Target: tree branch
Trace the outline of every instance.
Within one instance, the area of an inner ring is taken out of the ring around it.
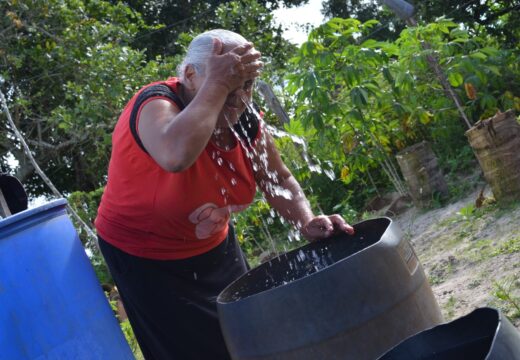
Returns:
[[[57,189],[51,181],[41,169],[36,161],[29,148],[23,136],[19,131],[14,122],[9,111],[6,100],[2,91],[0,91],[0,100],[2,104],[3,109],[6,114],[9,124],[14,132],[16,136],[21,143],[25,153],[28,158],[30,159],[31,163],[36,171],[51,190],[54,195],[60,197],[64,197]],[[67,207],[69,211],[75,218],[85,229],[87,233],[92,239],[95,245],[97,242],[97,237],[94,232],[72,208],[71,206],[67,204]]]
[[[42,140],[38,140],[38,141],[30,139],[27,140],[28,143],[35,146],[57,151],[67,147],[71,145],[77,144],[85,140],[86,140],[87,136],[83,136],[83,137],[75,139],[71,139],[60,143],[56,145],[48,143]]]

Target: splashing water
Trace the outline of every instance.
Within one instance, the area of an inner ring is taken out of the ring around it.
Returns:
[[[270,241],[273,251],[273,253],[277,256],[279,256],[279,254],[276,248],[276,245],[273,238],[270,233],[268,227],[265,223],[263,219],[262,220],[262,224],[266,233],[267,236]],[[273,220],[270,218],[268,218],[269,221],[269,219]]]
[[[252,166],[255,171],[261,170],[265,172],[268,180],[263,184],[266,192],[274,197],[282,197],[288,200],[292,200],[294,196],[290,190],[286,189],[279,184],[279,177],[277,171],[270,171],[268,166],[269,161],[267,152],[259,153],[255,147],[248,146],[242,138],[236,131],[233,124],[228,116],[225,112],[224,116],[231,130],[248,158],[252,160]],[[283,137],[287,137],[302,149],[301,154],[304,160],[312,172],[323,173],[332,180],[335,180],[335,175],[332,170],[332,164],[327,162],[329,169],[322,169],[322,166],[318,160],[314,161],[308,153],[308,148],[304,139],[286,132],[264,123],[264,128],[272,135],[279,138]],[[243,96],[240,100],[244,103],[250,114],[258,119],[262,117],[255,108],[249,98]],[[278,256],[274,240],[269,232],[268,226],[262,218],[262,223],[266,234],[271,244],[274,253]],[[298,231],[301,227],[301,224],[296,224],[296,230],[290,230],[289,235],[289,241],[293,240],[300,241],[300,236]],[[260,141],[259,148],[266,148],[266,138],[262,137],[256,141]],[[243,133],[247,133],[245,126],[252,127],[249,121],[246,126],[241,122],[238,123]],[[217,158],[217,163],[222,167],[222,158],[219,157],[220,153],[213,154],[213,159]],[[267,224],[272,224],[275,216],[274,210],[270,213],[271,217],[267,219]],[[229,163],[229,168],[233,171],[235,171],[233,164]],[[232,186],[236,184],[236,180],[232,177],[231,182]]]
[[[322,173],[322,169],[320,165],[320,161],[318,160],[314,161],[308,154],[308,149],[306,141],[303,138],[286,132],[270,125],[266,125],[266,129],[274,136],[280,138],[287,137],[294,143],[301,146],[301,150],[302,150],[301,154],[304,160],[308,165],[310,171],[317,173]]]

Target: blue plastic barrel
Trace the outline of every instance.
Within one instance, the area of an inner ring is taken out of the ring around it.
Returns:
[[[134,359],[133,355],[96,277],[93,269],[75,230],[65,210],[66,202],[63,198],[39,207],[24,211],[0,221],[0,359],[10,360],[25,359]]]

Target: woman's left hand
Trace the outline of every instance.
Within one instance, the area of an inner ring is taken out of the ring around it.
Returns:
[[[350,235],[354,235],[354,229],[351,225],[347,224],[345,220],[338,214],[332,215],[320,215],[313,218],[304,225],[301,230],[301,234],[307,239],[311,242],[337,234],[342,232],[346,232]]]

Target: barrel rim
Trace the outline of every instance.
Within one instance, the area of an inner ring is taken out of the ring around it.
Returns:
[[[23,220],[37,215],[46,212],[55,208],[64,208],[67,204],[67,200],[63,198],[53,200],[43,205],[33,208],[25,210],[5,218],[0,220],[0,230],[19,222],[23,221]]]
[[[480,320],[490,321],[497,324],[496,325],[492,335],[492,340],[485,359],[487,359],[495,344],[500,330],[504,322],[504,318],[500,311],[494,308],[485,306],[475,309],[469,313],[453,320],[442,323],[423,330],[418,333],[408,337],[389,349],[379,357],[376,360],[383,360],[400,349],[411,343],[415,337],[422,336],[426,337],[431,335],[436,330],[453,327],[461,323],[469,322],[475,318],[479,319],[483,317],[485,318]]]
[[[465,136],[469,138],[474,136],[477,137],[479,133],[483,132],[483,127],[487,125],[487,123],[495,121],[500,122],[504,120],[510,116],[516,118],[516,114],[513,109],[509,109],[504,112],[499,112],[492,116],[485,119],[482,119],[477,122],[470,128],[465,132]]]
[[[414,152],[418,149],[424,148],[428,149],[428,146],[431,150],[431,144],[428,140],[423,140],[419,142],[409,146],[399,151],[395,156],[398,157],[403,157],[409,154],[410,153]]]
[[[383,242],[390,232],[391,229],[394,222],[391,218],[384,216],[374,218],[361,221],[353,226],[384,219],[388,220],[388,225],[378,241],[334,263],[324,268],[303,277],[294,280],[287,284],[282,284],[257,293],[242,297],[239,299],[231,301],[222,301],[223,294],[230,288],[247,276],[250,271],[255,270],[252,269],[242,275],[227,286],[221,291],[216,300],[217,306],[219,308],[234,304],[240,301],[250,301],[255,298],[266,296],[275,291],[281,291],[290,287],[297,286],[299,282],[312,277],[313,278],[319,277],[335,268],[351,257],[368,251],[380,243]],[[297,251],[302,248],[310,244],[308,243],[290,251],[291,252]],[[286,254],[284,253],[270,260],[271,261],[281,258]]]

